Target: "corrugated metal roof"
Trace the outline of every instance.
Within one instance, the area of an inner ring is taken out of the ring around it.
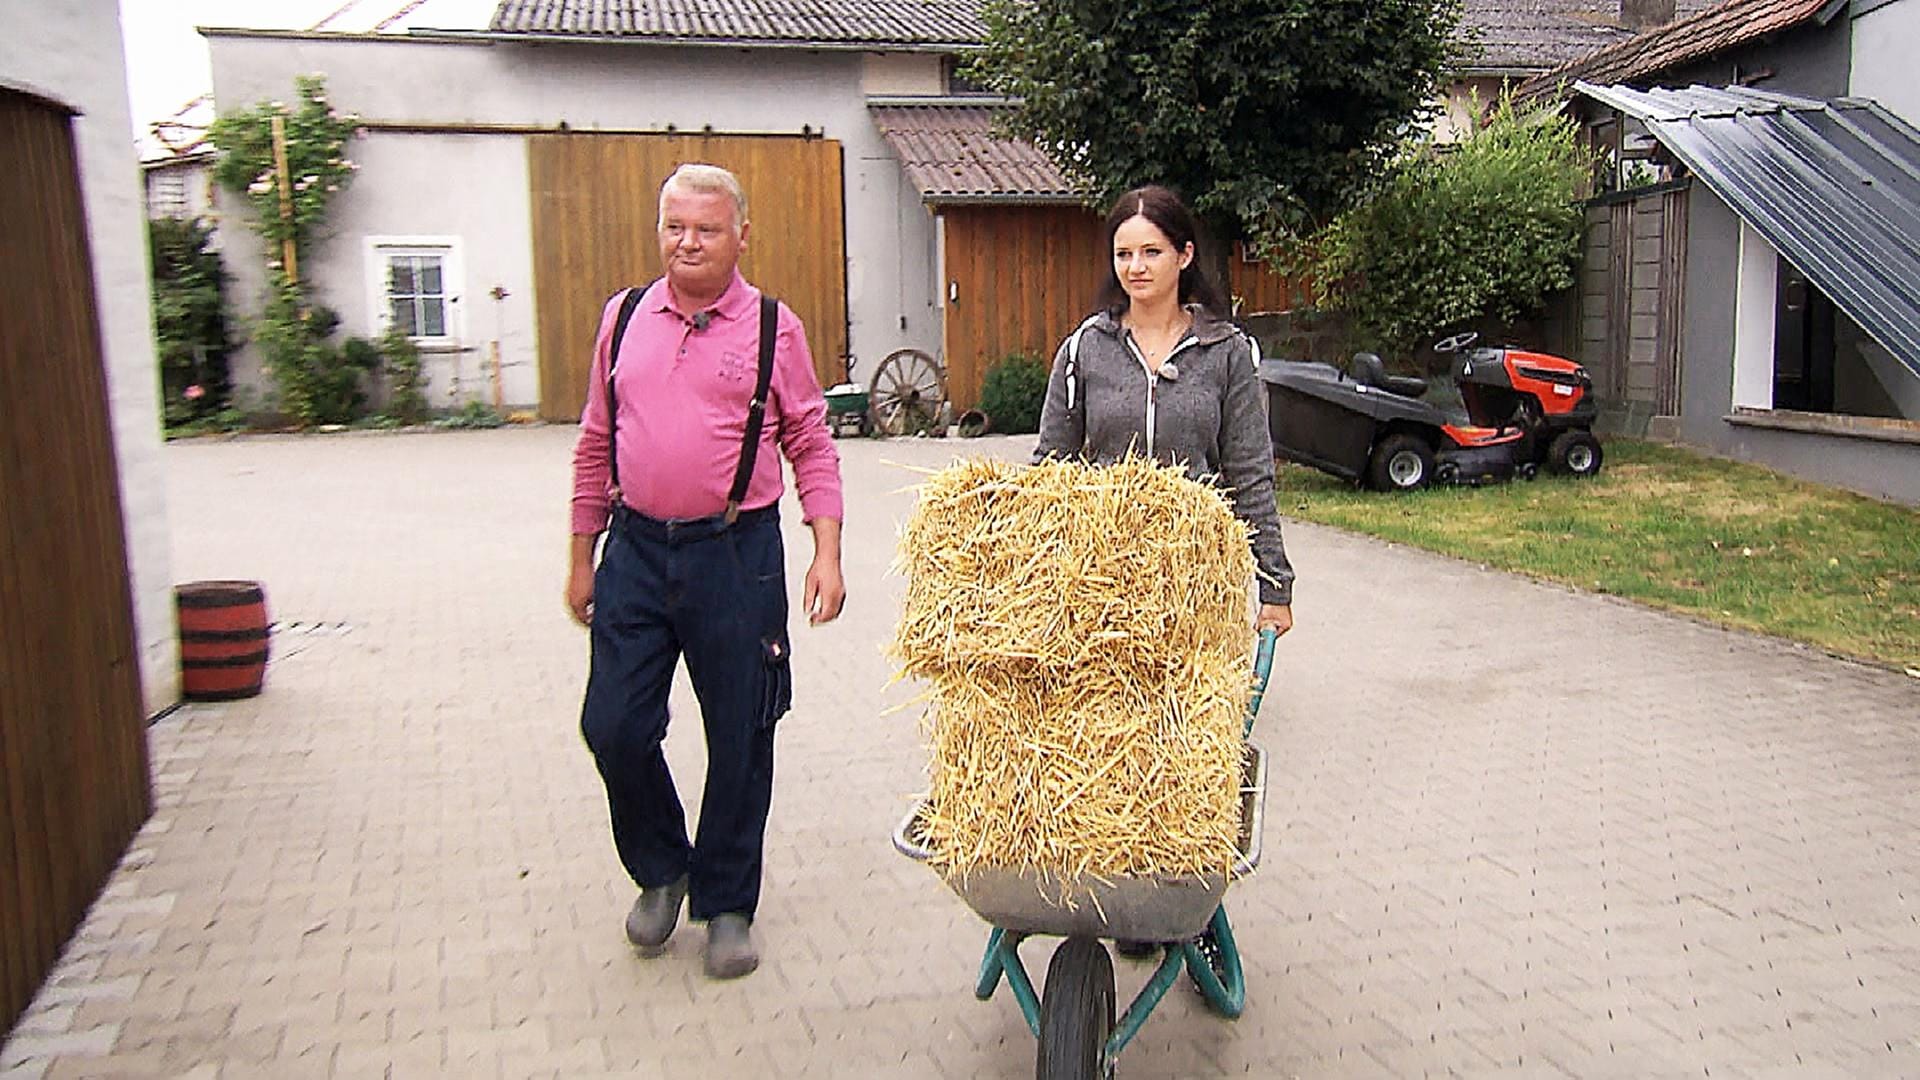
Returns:
[[[920,47],[973,45],[985,37],[977,0],[502,0],[493,16],[491,30],[502,33],[659,40],[681,42]]]
[[[1872,102],[1854,99],[1825,102],[1736,87],[1638,90],[1619,85],[1602,87],[1581,82],[1576,91],[1643,122],[1650,133],[1868,333],[1920,376],[1920,132]]]
[[[1607,47],[1528,81],[1518,93],[1522,99],[1559,93],[1579,79],[1592,83],[1624,83],[1706,57],[1823,16],[1839,6],[1834,0],[1728,0],[1708,10]]]
[[[944,101],[924,104],[873,104],[869,109],[878,130],[900,160],[916,190],[928,205],[991,202],[1025,204],[1079,201],[1080,195],[1046,156],[1029,142],[999,139],[991,131],[994,115],[1004,106]]]

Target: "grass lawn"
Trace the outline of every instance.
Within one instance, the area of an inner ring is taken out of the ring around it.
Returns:
[[[1283,465],[1278,475],[1279,505],[1284,515],[1397,541],[1499,568],[1812,644],[1826,651],[1920,671],[1920,512],[1792,479],[1758,467],[1710,458],[1654,443],[1608,438],[1604,471],[1588,482],[1550,476],[1481,488],[1439,487],[1399,496],[1361,490],[1304,466]]]

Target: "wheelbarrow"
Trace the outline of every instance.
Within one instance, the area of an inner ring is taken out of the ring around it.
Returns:
[[[948,884],[991,928],[974,990],[980,1001],[993,997],[1003,977],[1038,1043],[1038,1080],[1076,1080],[1111,1076],[1118,1057],[1184,970],[1209,1007],[1222,1018],[1237,1019],[1245,1008],[1245,984],[1241,961],[1222,899],[1230,875],[1123,878],[1074,882],[1043,881],[1032,871],[993,869],[949,877]],[[1250,873],[1260,861],[1266,772],[1264,749],[1249,741],[1241,786],[1240,852],[1230,878]],[[1116,1020],[1114,968],[1103,938],[1160,943],[1161,959],[1152,977]],[[1250,735],[1270,675],[1276,632],[1267,629],[1260,633],[1245,733]],[[1037,935],[1066,938],[1052,953],[1042,991],[1037,992],[1018,951],[1022,942]],[[922,825],[923,804],[914,808],[894,831],[894,846],[902,853],[921,862],[930,859]]]

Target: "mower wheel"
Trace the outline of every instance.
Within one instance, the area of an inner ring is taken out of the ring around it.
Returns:
[[[1383,491],[1413,491],[1425,486],[1435,473],[1434,450],[1422,439],[1407,432],[1388,436],[1377,445],[1370,460],[1368,474],[1373,487]]]
[[[1549,464],[1555,471],[1577,477],[1591,477],[1599,472],[1603,462],[1603,453],[1600,443],[1590,432],[1582,430],[1566,431],[1554,439],[1549,449]]]

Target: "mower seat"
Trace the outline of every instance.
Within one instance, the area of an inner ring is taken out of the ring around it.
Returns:
[[[1428,387],[1427,382],[1422,378],[1391,375],[1387,373],[1384,363],[1378,355],[1361,351],[1353,356],[1351,367],[1351,376],[1355,382],[1380,389],[1396,395],[1412,398],[1422,398]]]

